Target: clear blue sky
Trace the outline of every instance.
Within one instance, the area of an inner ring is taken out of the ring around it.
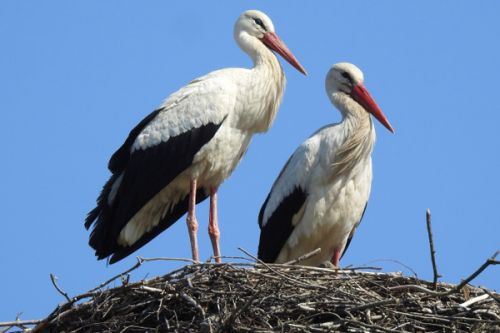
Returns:
[[[267,134],[256,136],[240,166],[220,188],[219,205],[223,255],[241,255],[237,246],[255,253],[258,241],[257,213],[275,177],[294,148],[319,127],[340,119],[324,92],[324,77],[331,64],[346,60],[358,65],[364,72],[366,86],[396,129],[394,136],[377,123],[377,141],[374,153],[374,180],[368,210],[341,265],[360,265],[381,259],[396,259],[413,268],[421,278],[433,279],[425,223],[425,208],[431,208],[439,269],[444,281],[458,283],[500,247],[500,131],[499,85],[497,76],[500,71],[500,1],[417,1],[413,2],[377,1],[324,1],[305,8],[300,1],[220,1],[216,2],[130,1],[0,1],[0,139],[3,157],[0,166],[0,207],[1,215],[0,268],[0,321],[13,319],[22,312],[22,319],[43,318],[63,299],[50,284],[49,273],[58,275],[60,286],[71,295],[84,292],[136,263],[134,255],[110,267],[94,259],[83,222],[108,176],[107,160],[125,139],[130,129],[170,94],[194,78],[223,67],[250,67],[250,60],[233,42],[232,25],[243,10],[257,8],[270,15],[279,34],[310,74],[306,78],[282,60],[288,82],[282,106],[272,129]],[[136,253],[142,257],[190,257],[189,244],[184,219]],[[199,206],[201,257],[206,259],[212,254],[207,233],[207,203]],[[180,263],[149,263],[134,274],[133,279],[164,274]],[[500,269],[492,267],[473,283],[500,290]],[[403,267],[389,262],[375,262],[386,270],[410,272]]]

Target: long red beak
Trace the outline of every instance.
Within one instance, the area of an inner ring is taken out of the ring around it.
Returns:
[[[361,83],[354,86],[351,92],[351,95],[355,101],[357,101],[360,105],[364,107],[366,111],[370,113],[383,125],[390,131],[394,134],[394,130],[393,128],[384,114],[378,106],[364,86]]]
[[[304,68],[295,57],[280,38],[273,32],[266,32],[261,39],[261,40],[265,45],[279,54],[288,62],[299,71],[305,75],[307,74]]]

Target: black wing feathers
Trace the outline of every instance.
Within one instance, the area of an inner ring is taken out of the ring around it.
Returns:
[[[115,173],[120,172],[124,170],[130,158],[130,154],[131,148],[133,144],[137,137],[140,133],[158,114],[162,110],[161,108],[154,111],[147,116],[137,125],[131,130],[126,140],[118,150],[114,153],[110,159],[108,164],[108,168],[111,172]]]
[[[294,228],[292,224],[292,218],[302,207],[307,197],[307,195],[304,190],[297,186],[288,196],[284,198],[264,226],[262,226],[263,214],[270,196],[268,196],[261,209],[259,215],[259,224],[261,227],[261,231],[258,252],[258,257],[265,262],[271,263],[275,261]]]
[[[187,169],[192,162],[195,155],[215,134],[221,124],[208,124],[181,134],[168,140],[168,141],[146,149],[134,151],[127,166],[119,192],[117,199],[118,200],[114,218],[114,233],[118,234],[128,221],[149,201],[183,171]]]
[[[97,200],[97,206],[93,210],[88,213],[85,223],[85,229],[89,229],[93,222],[93,221],[97,219],[102,212],[103,207],[108,207],[106,201],[109,195],[113,184],[119,176],[119,174],[113,174],[104,185],[102,190]]]
[[[173,210],[157,226],[131,246],[124,248],[117,244],[118,235],[132,217],[159,192],[181,173],[190,166],[196,154],[205,144],[211,140],[222,124],[224,120],[218,124],[210,123],[183,133],[171,138],[167,141],[144,149],[139,149],[130,154],[131,146],[144,127],[159,113],[157,109],[132,130],[124,144],[117,150],[110,160],[109,167],[114,173],[105,185],[98,199],[97,207],[89,213],[85,225],[87,229],[95,219],[95,227],[91,234],[89,242],[90,246],[96,250],[96,256],[101,259],[113,254],[113,263],[139,248],[171,225],[187,211],[187,203],[182,200],[174,206]],[[114,200],[111,206],[106,202],[114,181],[123,175]],[[200,200],[206,199],[206,195],[199,194]]]
[[[262,229],[263,223],[263,217],[265,209],[266,208],[272,192],[272,189],[271,191],[266,198],[259,212],[258,219],[258,224],[261,229]]]

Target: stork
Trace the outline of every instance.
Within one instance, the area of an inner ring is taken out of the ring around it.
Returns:
[[[306,71],[277,35],[270,17],[257,10],[248,10],[241,14],[234,25],[234,37],[239,46],[253,59],[254,68],[229,68],[215,71],[194,80],[167,98],[158,109],[147,116],[132,130],[123,144],[111,157],[108,167],[112,174],[97,200],[97,206],[88,214],[85,224],[86,229],[94,225],[89,242],[99,260],[110,257],[110,264],[119,261],[147,243],[187,213],[187,221],[193,260],[199,261],[197,238],[198,223],[195,212],[195,205],[210,196],[209,233],[216,261],[220,263],[219,232],[217,217],[217,188],[230,175],[246,152],[253,134],[267,131],[272,124],[278,110],[286,82],[284,73],[274,51],[280,55],[299,71],[306,75]]]
[[[336,63],[328,72],[325,83],[327,95],[342,114],[342,121],[321,128],[299,146],[288,160],[272,187],[260,211],[258,219],[261,230],[258,252],[259,258],[266,262],[284,263],[321,247],[320,253],[300,263],[315,266],[323,264],[338,267],[340,259],[345,252],[364,213],[370,193],[372,177],[372,166],[371,155],[375,139],[375,131],[370,114],[382,123],[389,131],[395,133],[389,122],[363,85],[363,74],[355,65],[348,63]]]

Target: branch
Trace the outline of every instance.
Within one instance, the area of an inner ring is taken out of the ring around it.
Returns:
[[[446,296],[461,290],[464,286],[470,282],[475,278],[489,266],[492,265],[496,265],[500,264],[500,261],[495,260],[496,256],[500,253],[500,251],[496,251],[491,258],[487,259],[485,263],[482,265],[473,273],[459,284],[453,288],[445,292],[437,292],[418,285],[404,285],[392,287],[389,287],[389,290],[403,290],[407,289],[421,291],[434,296]]]
[[[141,262],[160,261],[173,261],[186,262],[190,263],[194,265],[201,264],[201,263],[191,259],[186,258],[182,258],[162,257],[155,257],[151,258],[137,257]],[[216,257],[219,258],[226,258],[222,256],[220,257]],[[205,263],[210,263],[210,261],[209,261]]]
[[[464,302],[458,305],[465,308],[466,308],[473,304],[481,301],[486,299],[490,297],[487,293],[481,295],[468,300],[469,301]]]
[[[378,259],[372,260],[362,265],[367,265],[372,263],[383,262],[389,262],[394,263],[400,265],[410,271],[416,279],[418,279],[418,275],[414,269],[400,261],[393,259],[383,258]]]
[[[50,273],[50,278],[52,283],[56,289],[61,295],[65,297],[68,302],[71,302],[71,300],[67,293],[62,290],[57,284],[57,278],[54,274]]]
[[[180,297],[186,301],[199,311],[201,314],[203,319],[205,319],[206,315],[204,310],[202,306],[194,299],[185,293],[184,292],[180,292]]]
[[[399,304],[400,300],[392,298],[393,299],[386,299],[379,301],[374,302],[352,307],[347,309],[347,310],[351,312],[355,311],[359,311],[368,309],[381,306],[396,304]]]
[[[321,252],[321,248],[318,248],[314,250],[299,257],[293,260],[284,263],[284,265],[293,265],[297,263],[305,260],[310,258],[311,257],[316,255]]]
[[[143,262],[142,258],[138,257],[137,258],[137,263],[133,266],[127,270],[111,278],[94,288],[89,291],[91,293],[101,289],[110,283],[119,278],[127,274],[141,266]]]
[[[500,251],[496,251],[491,258],[490,258],[479,268],[467,278],[460,283],[457,287],[455,287],[456,291],[458,291],[475,278],[490,265],[496,265],[500,264],[500,261],[495,260],[498,255]]]
[[[486,293],[493,299],[500,304],[500,297],[496,296],[491,292],[487,289],[485,288],[480,288]]]
[[[441,277],[438,272],[436,263],[435,254],[434,244],[433,239],[431,221],[431,214],[430,209],[427,209],[426,214],[427,230],[429,239],[430,251],[434,277],[433,278],[433,289],[436,290],[437,288],[437,282],[439,277]]]
[[[238,249],[253,259],[259,264],[265,267],[269,270],[278,275],[296,284],[298,284],[304,287],[311,288],[317,288],[327,290],[327,288],[323,286],[310,284],[311,283],[305,283],[301,281],[286,275],[286,274],[279,272],[274,269],[269,265],[251,254],[245,250],[239,247]]]
[[[0,327],[18,327],[23,328],[23,326],[28,325],[35,325],[40,323],[44,320],[14,320],[16,321],[4,322],[0,322]]]

